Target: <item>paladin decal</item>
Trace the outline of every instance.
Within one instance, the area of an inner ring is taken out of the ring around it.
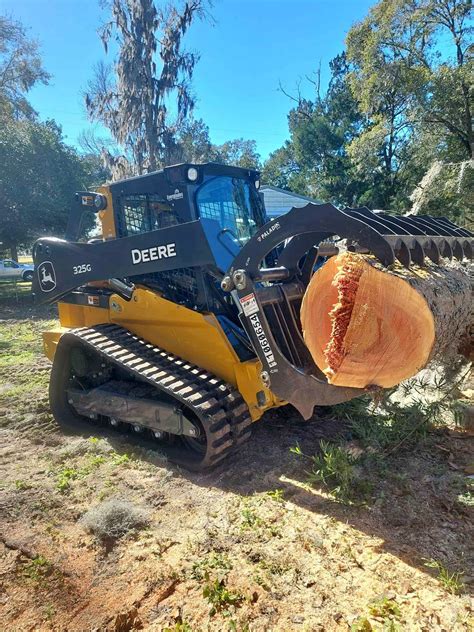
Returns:
[[[41,289],[44,292],[49,292],[53,291],[56,287],[56,276],[54,267],[51,261],[44,261],[38,266],[37,273]]]
[[[254,331],[261,347],[269,367],[272,368],[277,366],[277,362],[276,364],[273,353],[266,337],[264,331],[257,314],[250,315],[250,320],[254,329]]]
[[[135,249],[131,250],[132,263],[136,264],[158,260],[165,258],[177,257],[175,242],[170,244],[162,245],[145,249]]]
[[[279,222],[274,222],[268,229],[264,231],[261,235],[257,237],[257,241],[261,242],[262,240],[266,238],[275,231],[280,229],[281,226]]]

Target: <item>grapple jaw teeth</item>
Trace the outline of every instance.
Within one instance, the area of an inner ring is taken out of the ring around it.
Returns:
[[[364,207],[359,209],[344,209],[344,213],[367,224],[372,230],[376,230],[392,247],[396,257],[403,265],[408,267],[413,263],[423,266],[425,262],[425,256],[432,260],[435,264],[439,264],[442,257],[461,261],[473,258],[474,235],[468,230],[457,226],[446,218],[434,218],[430,216],[395,216],[382,212],[373,212]]]

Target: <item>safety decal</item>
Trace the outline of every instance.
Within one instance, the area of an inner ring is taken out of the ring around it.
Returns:
[[[254,292],[239,299],[242,307],[243,312],[246,316],[250,316],[255,313],[259,311],[259,309]]]

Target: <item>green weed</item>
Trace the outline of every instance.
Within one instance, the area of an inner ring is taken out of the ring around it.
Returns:
[[[401,632],[402,629],[398,621],[401,617],[401,611],[396,601],[388,598],[384,596],[371,602],[368,607],[370,617],[376,619],[378,623],[381,623],[383,632]],[[379,625],[375,629],[368,616],[362,616],[355,620],[350,627],[351,632],[374,632],[380,630]]]
[[[321,483],[328,488],[330,492],[335,498],[344,502],[349,501],[353,492],[355,477],[355,471],[354,467],[355,459],[346,451],[340,447],[321,441],[320,443],[321,453],[312,457],[312,467],[308,479],[309,484]]]
[[[106,456],[102,455],[90,455],[87,460],[86,464],[80,469],[80,476],[86,476],[98,468],[107,461]]]
[[[425,566],[437,570],[437,579],[450,594],[460,594],[464,588],[464,584],[461,579],[463,572],[451,572],[439,561],[432,559],[425,560]]]
[[[365,501],[372,489],[371,484],[360,476],[359,467],[359,459],[355,458],[349,451],[337,445],[322,441],[320,441],[320,453],[312,456],[305,455],[299,446],[291,448],[291,452],[307,459],[311,465],[307,481],[311,485],[323,485],[337,501],[347,504]]]
[[[39,582],[43,580],[46,576],[50,574],[52,569],[52,564],[44,556],[39,555],[28,562],[24,567],[22,571],[23,576],[28,579],[35,582]]]
[[[77,469],[70,467],[62,467],[57,476],[56,488],[59,492],[64,493],[70,490],[71,485],[71,481],[77,479],[79,475],[79,471]]]
[[[118,466],[130,463],[132,459],[127,453],[121,454],[121,455],[115,452],[113,453],[112,454],[111,463],[116,466]]]
[[[172,627],[168,627],[164,628],[164,632],[193,632],[191,625],[186,621],[185,620],[181,620],[181,621],[176,622],[174,626]]]
[[[264,524],[263,520],[259,517],[253,508],[249,507],[244,507],[241,512],[241,528],[246,529],[256,529],[260,527]]]
[[[370,622],[366,617],[360,617],[353,622],[350,628],[351,632],[372,632],[373,630],[372,624]]]
[[[43,612],[43,618],[48,621],[51,622],[55,615],[56,615],[56,611],[55,607],[51,604],[49,604],[44,607]]]
[[[271,498],[273,500],[279,503],[283,503],[284,501],[284,491],[281,489],[276,489],[267,492],[267,496]]]
[[[32,485],[27,482],[23,480],[17,479],[19,480],[15,480],[15,487],[18,491],[22,491],[27,490],[32,488]]]
[[[209,574],[209,570],[215,570],[227,574],[228,571],[232,569],[232,565],[226,554],[213,552],[205,558],[195,563],[194,564],[190,575],[195,579],[200,581],[205,578],[206,574]]]
[[[228,608],[232,606],[237,607],[241,604],[245,597],[241,593],[232,590],[227,587],[224,579],[220,579],[210,580],[209,576],[206,572],[206,583],[203,589],[203,595],[211,605],[210,615],[212,616],[218,612],[228,612]]]
[[[395,600],[384,597],[376,600],[369,604],[369,611],[372,616],[384,619],[391,617],[398,618],[402,615],[399,607]]]

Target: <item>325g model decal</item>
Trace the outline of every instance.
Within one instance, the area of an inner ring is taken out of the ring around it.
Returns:
[[[91,264],[81,264],[77,266],[73,266],[73,273],[74,275],[83,274],[92,270],[92,268]]]

